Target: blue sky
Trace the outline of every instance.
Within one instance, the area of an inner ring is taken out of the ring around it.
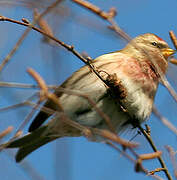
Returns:
[[[140,173],[134,173],[134,165],[114,150],[104,144],[90,142],[86,139],[82,137],[80,138],[63,138],[42,147],[30,155],[26,159],[44,179],[56,180],[101,180],[108,179],[113,180],[122,179],[126,180],[133,179],[151,179]],[[126,43],[107,27],[108,23],[84,9],[71,2],[66,0],[60,5],[59,12],[47,15],[46,19],[54,30],[55,36],[68,44],[72,44],[80,52],[87,52],[93,59],[103,54],[118,50],[125,46]],[[42,36],[38,33],[32,30],[12,59],[0,76],[1,81],[35,84],[32,78],[26,73],[26,69],[30,67],[34,68],[45,79],[48,84],[60,84],[76,70],[81,67],[83,63],[63,48],[50,46],[41,42]],[[172,29],[177,35],[177,23],[176,19],[177,15],[177,1],[173,0],[169,1],[151,0],[109,0],[105,1],[95,0],[94,3],[106,11],[111,7],[117,7],[118,13],[115,19],[121,28],[132,37],[148,32],[156,34],[164,39],[173,48],[168,33]],[[151,127],[152,132],[152,136],[159,150],[163,150],[163,156],[172,174],[172,166],[167,152],[163,146],[170,145],[176,150],[176,136],[164,126],[152,115],[148,123]],[[23,32],[25,28],[21,26],[5,22],[0,22],[1,41],[0,46],[0,63],[13,47]],[[32,179],[19,165],[15,163],[14,158],[10,157],[5,151],[0,156],[0,173],[3,180],[16,179]],[[155,101],[155,103],[161,113],[171,121],[176,126],[176,104],[164,87],[160,86]],[[28,89],[0,88],[0,108],[20,102],[33,95],[36,90]],[[1,112],[0,120],[0,130],[1,130],[12,124],[16,129],[20,125],[24,118],[31,110],[28,106],[17,109]],[[12,1],[0,1],[0,14],[19,20],[24,17],[32,21],[32,9],[22,6],[13,4],[6,6],[2,2],[14,2]],[[138,154],[152,152],[152,151],[142,135],[134,139],[142,145],[137,149]],[[177,90],[176,70],[174,65],[169,66],[168,78],[173,87]],[[157,160],[151,160],[143,163],[147,169],[151,170],[160,166]],[[129,139],[134,135],[134,132],[127,132],[125,136]],[[164,176],[163,172],[158,174]],[[66,15],[63,18],[63,11]]]

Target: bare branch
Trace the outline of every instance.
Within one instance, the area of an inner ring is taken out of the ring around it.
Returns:
[[[152,148],[154,152],[158,152],[158,151],[150,135],[139,125],[138,127],[141,132],[149,143]],[[172,178],[167,168],[165,163],[161,157],[159,155],[158,159],[161,165],[161,167],[165,169],[164,171],[166,176],[168,180],[172,180]]]
[[[167,151],[168,150],[170,157],[173,167],[175,177],[177,180],[177,164],[175,156],[176,153],[174,151],[172,147],[168,146],[166,146]]]
[[[170,31],[169,34],[172,41],[177,51],[177,38],[173,31]]]
[[[113,19],[116,15],[117,13],[116,14],[116,9],[114,8],[110,8],[109,12],[105,12],[103,11],[98,7],[87,1],[81,0],[72,0],[72,1],[85,8],[96,14],[103,19],[107,21],[111,25],[111,29],[115,31],[118,35],[122,37],[127,41],[129,42],[131,39],[117,24]]]
[[[160,121],[174,133],[175,133],[176,136],[177,134],[177,128],[169,121],[167,120],[169,119],[167,119],[160,114],[160,111],[159,113],[155,106],[153,106],[153,112]]]
[[[155,151],[157,152],[147,154],[143,154],[139,155],[139,159],[142,160],[147,160],[151,159],[158,158],[162,155],[162,152],[160,151]]]
[[[9,127],[0,133],[0,139],[1,139],[6,136],[6,135],[11,133],[13,131],[13,127],[11,126],[9,126]]]
[[[177,65],[177,59],[173,58],[171,58],[170,60],[170,64],[171,63],[175,65]]]
[[[124,147],[130,148],[134,148],[138,146],[139,145],[134,143],[128,142],[126,141],[121,138],[113,133],[107,130],[101,130],[97,128],[92,128],[91,131],[92,129],[93,133],[101,136],[107,139],[112,140],[112,141],[117,143],[123,146]]]
[[[5,58],[0,65],[0,73],[2,70],[9,61],[11,58],[13,56],[20,46],[30,31],[31,31],[32,27],[33,26],[35,25],[37,20],[38,20],[51,11],[51,9],[55,7],[58,3],[60,3],[61,0],[57,0],[57,1],[53,3],[47,8],[46,9],[38,18],[39,19],[35,19],[32,23],[32,24],[23,23],[28,25],[28,27],[24,32],[20,38],[17,42],[13,49],[10,52]],[[1,17],[2,19],[2,16]]]

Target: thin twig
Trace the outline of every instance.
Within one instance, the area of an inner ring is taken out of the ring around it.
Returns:
[[[92,128],[91,131],[92,129],[93,133],[103,137],[119,144],[126,148],[135,148],[139,145],[135,143],[131,143],[128,141],[124,140],[118,136],[111,132],[107,130],[101,130],[97,128]]]
[[[18,137],[21,136],[22,132],[22,131],[27,123],[28,123],[31,118],[35,112],[39,105],[39,103],[42,101],[38,101],[38,103],[34,106],[32,110],[27,116],[20,126],[17,130],[12,138],[6,143],[2,145],[1,144],[0,151],[2,151],[4,149],[13,141]]]
[[[157,172],[164,171],[166,170],[163,168],[157,168],[153,170],[149,172],[148,171],[148,175],[153,175]]]
[[[156,152],[145,154],[138,155],[140,156],[138,158],[141,160],[147,160],[151,159],[158,158],[162,155],[162,152],[160,151],[156,151]]]
[[[30,164],[30,162],[26,160],[23,160],[20,164],[19,162],[19,167],[28,175],[33,179],[36,180],[45,180],[45,178],[40,174],[39,173],[34,167],[34,165]],[[15,154],[14,155],[14,151],[10,150],[6,150],[5,153],[9,156],[7,157],[14,158]]]
[[[111,131],[115,133],[115,128],[113,127],[111,121],[110,123],[110,118],[102,111],[97,107],[95,102],[90,98],[89,97],[89,96],[85,94],[80,91],[72,90],[65,88],[59,87],[52,85],[48,85],[47,88],[50,89],[48,88],[55,90],[57,92],[62,92],[64,93],[73,95],[82,97],[87,100],[89,104],[93,107],[100,116],[104,119]],[[15,87],[22,88],[41,88],[37,85],[34,85],[18,83],[0,82],[0,86],[5,87],[12,87],[17,88]],[[9,106],[8,107],[0,108],[0,111],[3,111],[15,108],[20,107],[24,105],[28,105],[28,101],[24,101],[24,102]]]
[[[13,128],[13,126],[9,126],[8,128],[1,132],[0,133],[0,139],[1,139],[7,135],[8,134],[12,132]]]
[[[174,151],[172,147],[168,146],[166,146],[167,151],[168,150],[170,157],[173,167],[174,174],[176,179],[177,179],[177,164],[175,156],[176,153]]]
[[[135,163],[136,166],[137,161],[134,159],[128,154],[123,150],[122,150],[116,146],[111,142],[109,141],[105,141],[105,143],[114,149],[125,157],[132,162]],[[151,176],[153,178],[157,180],[164,180],[158,176],[154,175],[155,174],[151,174],[148,172],[149,171],[145,169],[142,164],[139,164],[139,171],[137,172],[142,172],[146,174]],[[162,171],[162,168],[161,169]]]
[[[105,140],[105,144],[109,145],[111,147],[117,151],[121,154],[123,154],[126,158],[130,160],[131,162],[136,163],[136,160],[134,159],[128,154],[123,150],[120,149],[111,142],[107,140],[106,142]]]
[[[135,170],[137,170],[137,172],[142,172],[146,174],[151,176],[153,178],[157,180],[163,180],[163,179],[156,175],[152,174],[149,173],[148,170],[147,170],[143,167],[142,162],[139,161],[139,163],[136,162],[138,161],[134,159],[128,154],[123,150],[120,149],[111,142],[109,141],[105,141],[105,143],[117,151],[129,160],[135,164]],[[155,159],[158,155],[159,157],[159,152],[158,154],[154,156]],[[163,168],[160,169],[163,170]]]
[[[173,58],[171,58],[169,62],[175,65],[177,65],[177,59]]]
[[[170,31],[169,34],[172,41],[177,51],[177,38],[173,31]]]
[[[154,105],[153,108],[153,112],[160,121],[174,133],[175,133],[176,136],[177,134],[177,128],[169,121],[167,120],[169,119],[167,119],[160,114],[160,113]]]
[[[38,8],[35,8],[33,14],[34,19],[38,19],[38,21],[37,22],[39,27],[45,32],[51,35],[52,36],[54,36],[52,29],[44,18],[41,17],[39,20],[38,18],[40,15],[37,9]],[[44,41],[50,43],[54,42],[49,38],[48,39],[45,35],[44,37]]]
[[[40,75],[31,68],[30,68],[27,70],[30,75],[35,79],[41,89],[41,90],[43,93],[43,97],[47,99],[49,99],[57,105],[57,112],[61,114],[59,114],[60,116],[60,120],[73,127],[79,130],[84,133],[85,131],[87,136],[89,131],[90,131],[89,128],[82,125],[76,122],[69,119],[65,114],[63,108],[60,103],[58,97],[56,95],[49,92],[48,91],[47,87],[44,81]]]
[[[109,12],[105,12],[98,7],[89,2],[82,0],[72,0],[72,1],[85,8],[96,14],[103,19],[107,21],[111,25],[111,29],[113,29],[118,35],[122,37],[127,41],[129,42],[131,39],[117,24],[113,19],[115,17],[116,13],[116,12],[115,8],[110,8]]]
[[[114,128],[108,115],[106,114],[102,111],[101,110],[101,109],[97,107],[96,103],[86,94],[85,94],[80,91],[68,89],[66,88],[59,87],[54,91],[57,92],[62,92],[68,94],[74,95],[77,96],[82,97],[88,101],[88,102],[95,110],[100,116],[101,117],[105,120],[105,122],[111,131],[115,133],[116,134],[115,128]]]
[[[25,119],[20,126],[16,132],[16,134],[20,131],[22,131],[27,123],[28,123],[38,108],[40,104],[41,100],[40,99],[32,109],[30,113],[27,115]]]
[[[172,89],[172,87],[168,81],[165,76],[164,76],[162,80],[163,85],[165,86],[175,101],[177,102],[177,95],[174,89],[173,87]]]
[[[74,46],[71,46],[66,44],[53,36],[52,36],[49,34],[38,28],[37,28],[31,24],[27,24],[13,19],[5,17],[6,16],[0,16],[0,21],[5,21],[10,22],[21,25],[26,26],[30,26],[32,29],[53,40],[60,45],[66,49],[78,58],[84,63],[89,66],[92,70],[97,76],[100,79],[106,84],[106,82],[95,69],[91,63],[86,59],[78,52],[74,49]]]
[[[52,8],[56,7],[56,5],[62,0],[57,0],[57,1],[53,3],[48,7],[44,11],[39,17],[38,15],[38,18],[33,20],[32,24],[28,24],[28,27],[24,32],[20,38],[17,42],[13,49],[10,52],[5,58],[2,62],[0,66],[0,73],[2,70],[9,61],[14,54],[18,49],[30,31],[31,31],[32,27],[33,26],[34,26],[38,20],[51,11]]]
[[[24,89],[28,88],[26,89],[34,88],[38,88],[39,90],[39,86],[38,85],[30,84],[19,83],[11,82],[4,82],[0,81],[0,87],[4,87],[15,88],[26,88]],[[54,89],[58,87],[57,85],[47,85],[47,88],[50,89]]]
[[[147,134],[145,130],[139,125],[138,126],[138,127],[141,132],[147,140],[154,151],[155,152],[157,152],[158,151],[152,139],[149,134]],[[165,169],[164,171],[166,176],[168,179],[168,180],[172,180],[172,179],[171,175],[170,175],[165,163],[161,157],[158,157],[158,159],[161,165],[161,167]]]
[[[30,69],[27,70],[30,75],[32,75],[35,80],[36,80],[39,85],[41,90],[42,90],[43,94],[41,95],[48,96],[45,98],[48,98],[52,100],[53,101],[55,101],[55,103],[58,103],[58,97],[57,99],[56,95],[50,93],[49,95],[48,90],[48,89],[44,81],[35,71],[30,68]],[[116,134],[116,133],[115,129],[111,123],[111,121],[109,117],[97,107],[95,103],[86,95],[82,95],[82,97],[83,97],[93,106],[100,116],[104,119],[110,130]],[[81,93],[77,93],[77,96],[81,96]],[[58,106],[60,106],[60,107],[63,112],[63,109],[59,103]],[[65,88],[63,92],[65,91],[66,92]],[[72,92],[73,93],[71,90],[70,93]],[[57,89],[59,89],[58,87]]]

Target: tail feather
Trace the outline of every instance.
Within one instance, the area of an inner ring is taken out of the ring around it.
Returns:
[[[40,139],[36,140],[32,143],[31,143],[28,145],[20,147],[17,153],[15,159],[16,157],[16,162],[20,162],[22,160],[29,154],[41,146],[42,146],[49,142],[53,140],[54,139],[52,139],[49,137],[41,137]]]
[[[42,135],[43,135],[45,131],[47,128],[47,126],[44,126],[38,129],[32,133],[29,133],[21,138],[18,139],[12,142],[8,145],[8,148],[17,148],[22,147],[28,145],[32,143]]]
[[[46,133],[47,129],[47,126],[44,126],[40,128],[31,133],[28,134],[21,138],[16,140],[9,144],[7,148],[19,148],[19,149],[16,155],[16,162],[20,162],[22,160],[29,154],[41,146],[42,146],[51,141],[57,138],[60,138],[57,136],[50,136],[49,133]]]
[[[35,118],[31,124],[28,131],[30,132],[34,131],[41,126],[50,115],[49,114],[42,111],[40,112],[39,113]]]
[[[40,111],[35,118],[31,124],[29,128],[29,132],[32,132],[39,128],[51,115],[51,114],[41,111]],[[56,105],[53,101],[49,100],[44,104],[44,107],[55,110],[57,110]]]

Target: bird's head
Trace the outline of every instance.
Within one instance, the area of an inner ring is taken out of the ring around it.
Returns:
[[[168,58],[175,53],[175,50],[171,49],[167,43],[162,39],[156,35],[154,34],[148,33],[146,34],[145,34],[138,36],[131,41],[124,49],[125,52],[127,52],[141,61],[142,59],[145,60],[146,60],[153,64],[153,66],[157,67],[158,66],[162,72],[163,73],[165,73],[168,66]]]

